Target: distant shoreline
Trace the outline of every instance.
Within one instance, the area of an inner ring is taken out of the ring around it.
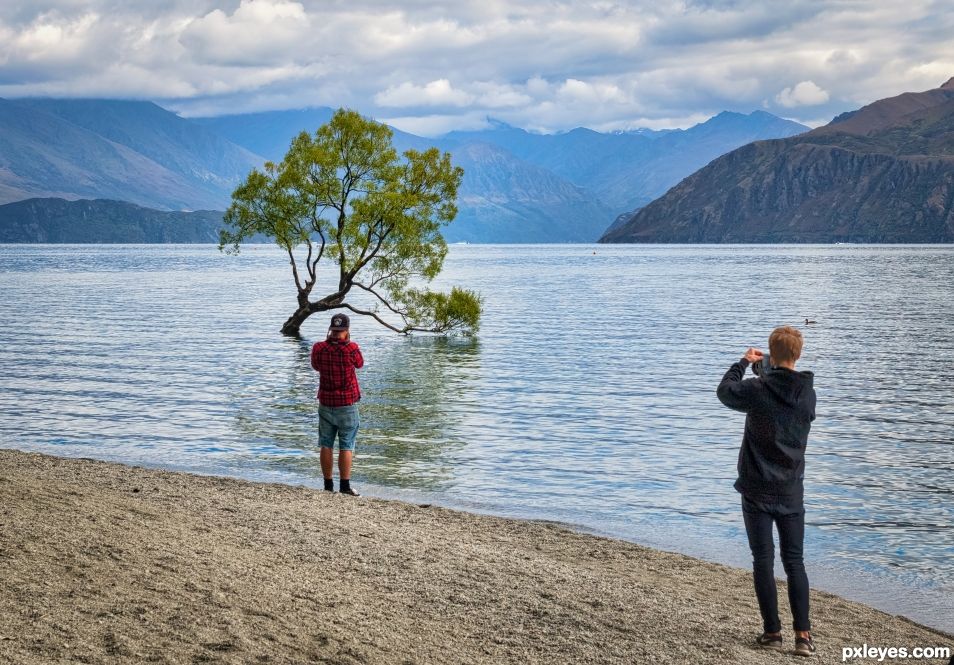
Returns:
[[[934,247],[945,248],[954,247],[954,242],[942,243],[938,242],[926,243],[804,242],[727,243],[676,243],[670,242],[648,243],[599,243],[595,241],[587,243],[581,242],[539,242],[535,243],[509,242],[447,241],[448,246],[485,247],[517,247],[521,246],[534,247],[590,247],[597,251],[618,248],[686,247],[791,247],[795,248],[818,247],[849,247],[854,248],[877,247]],[[208,241],[182,242],[95,242],[70,241],[50,242],[12,242],[0,241],[0,246],[43,246],[74,245],[112,247],[135,246],[206,246],[217,247],[219,243]],[[243,242],[242,247],[278,246],[271,240]]]
[[[0,585],[0,659],[27,664],[64,660],[97,662],[101,659],[236,662],[286,663],[326,659],[330,662],[691,662],[776,663],[780,656],[749,646],[760,627],[749,572],[620,541],[578,533],[557,525],[491,517],[392,501],[349,498],[300,487],[266,484],[0,449]],[[954,646],[954,637],[822,591],[813,593],[813,615],[820,662],[840,662],[842,646]]]
[[[181,244],[192,245],[217,244],[225,212],[217,210],[158,210],[123,201],[95,199],[34,198],[0,205],[0,244],[32,245],[43,244],[121,245],[128,244],[166,245]],[[820,240],[818,235],[802,234],[793,237],[811,238],[803,241],[777,240],[778,236],[766,241],[696,243],[675,241],[658,242],[650,237],[608,242],[600,238],[594,238],[589,242],[559,240],[531,242],[501,242],[474,237],[452,225],[445,232],[448,245],[597,245],[602,248],[633,245],[712,246],[756,245],[763,246],[863,246],[868,245],[909,246],[927,245],[950,246],[954,241],[925,243],[863,242],[851,238],[876,238],[880,236],[830,234]],[[263,235],[257,235],[244,244],[273,244],[272,240]]]

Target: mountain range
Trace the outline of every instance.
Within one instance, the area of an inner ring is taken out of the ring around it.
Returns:
[[[113,199],[162,210],[225,209],[232,191],[251,169],[267,160],[281,160],[293,136],[303,130],[312,131],[330,118],[333,110],[324,108],[187,119],[149,102],[78,99],[0,99],[0,204],[32,198]],[[491,242],[590,242],[598,238],[620,212],[644,205],[707,161],[750,140],[796,134],[808,128],[760,111],[747,115],[726,112],[687,130],[601,133],[584,128],[553,135],[536,134],[493,121],[488,129],[427,138],[393,130],[397,149],[437,147],[450,151],[455,162],[466,169],[460,192],[458,218],[444,231],[448,241]]]
[[[790,136],[809,130],[805,126],[758,110],[750,114],[725,112],[686,130],[641,130],[630,132],[602,133],[583,128],[555,134],[537,134],[490,119],[488,129],[424,138],[394,129],[394,144],[400,151],[435,146],[452,154],[455,162],[466,170],[459,197],[459,216],[443,235],[450,241],[489,242],[591,242],[598,238],[620,213],[648,203],[689,174],[725,152],[754,140]],[[277,162],[282,158],[291,140],[304,127],[317,127],[331,117],[332,109],[313,109],[306,111],[283,111],[195,119],[200,123],[237,144]]]
[[[662,194],[685,177],[717,157],[737,147],[757,140],[792,136],[810,130],[807,126],[777,117],[762,110],[747,114],[724,112],[688,129],[654,131],[645,129],[629,132],[601,133],[583,127],[556,134],[536,134],[501,123],[493,123],[490,129],[474,132],[452,132],[441,139],[442,145],[453,153],[455,146],[475,142],[490,143],[510,152],[517,158],[547,169],[594,194],[612,213],[610,219],[621,213],[644,205]]]
[[[231,142],[197,123],[184,119],[149,102],[106,100],[23,99],[14,101],[0,99],[0,204],[33,197],[94,198],[126,200],[140,205],[164,209],[223,209],[235,185],[254,167],[263,163],[261,157]]]
[[[791,138],[755,142],[729,152],[688,177],[652,203],[618,221],[603,237],[601,242],[700,243],[801,242],[954,243],[954,77],[939,88],[880,100],[853,112],[842,114],[825,126]]]

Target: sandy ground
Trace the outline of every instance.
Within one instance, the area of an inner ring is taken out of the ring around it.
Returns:
[[[298,487],[255,483],[0,450],[0,663],[60,663],[804,663],[803,657],[760,650],[750,644],[761,627],[748,572],[623,542],[576,533],[557,525],[478,516],[434,507],[336,495]],[[838,663],[843,646],[954,646],[954,638],[827,593],[813,592],[813,619],[819,651],[814,663]]]

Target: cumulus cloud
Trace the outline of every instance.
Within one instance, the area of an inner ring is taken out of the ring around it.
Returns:
[[[374,96],[374,100],[377,105],[384,107],[446,106],[465,107],[476,101],[474,96],[464,91],[455,89],[447,79],[439,79],[430,82],[423,86],[418,86],[408,82],[403,83],[398,86],[393,86]]]
[[[745,3],[732,0],[538,0],[512,4],[499,0],[409,0],[386,5],[374,0],[47,0],[10,0],[0,4],[0,96],[49,95],[151,98],[188,116],[322,105],[355,107],[367,114],[431,132],[436,128],[472,127],[490,116],[524,127],[547,132],[575,127],[616,128],[682,126],[724,110],[748,112],[756,108],[815,122],[885,96],[935,87],[954,74],[954,16],[941,0],[910,0],[902,5],[888,0],[790,0],[785,3]]]
[[[571,78],[560,84],[556,95],[561,99],[571,103],[595,104],[612,103],[625,103],[627,98],[617,85],[610,83],[591,83]]]
[[[814,106],[825,103],[829,100],[829,93],[821,88],[812,81],[801,81],[793,87],[786,87],[774,98],[778,103],[785,108],[789,108],[801,106]]]
[[[377,118],[382,122],[406,132],[421,136],[434,137],[453,131],[465,131],[486,129],[490,124],[488,118],[478,112],[470,112],[457,115],[439,114],[408,116],[382,117]]]
[[[301,4],[284,0],[241,0],[241,4],[230,15],[220,9],[216,9],[191,22],[183,29],[179,41],[197,60],[212,64],[252,66],[296,61],[302,44],[311,42],[311,23],[309,15]]]
[[[477,103],[480,107],[490,109],[518,108],[528,105],[533,99],[521,85],[503,84],[492,82],[478,82],[473,85],[474,92],[477,96]]]
[[[100,48],[96,44],[97,38],[102,35],[99,16],[94,13],[84,13],[69,17],[64,17],[52,12],[38,15],[29,23],[17,27],[0,26],[0,81],[23,81],[35,77],[41,81],[56,77],[56,72],[64,71],[68,76],[82,70],[82,61],[98,58]]]

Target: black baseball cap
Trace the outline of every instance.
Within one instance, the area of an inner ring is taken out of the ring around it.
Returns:
[[[344,314],[336,314],[331,318],[330,330],[335,331],[349,330],[350,326],[350,321],[348,316]]]

